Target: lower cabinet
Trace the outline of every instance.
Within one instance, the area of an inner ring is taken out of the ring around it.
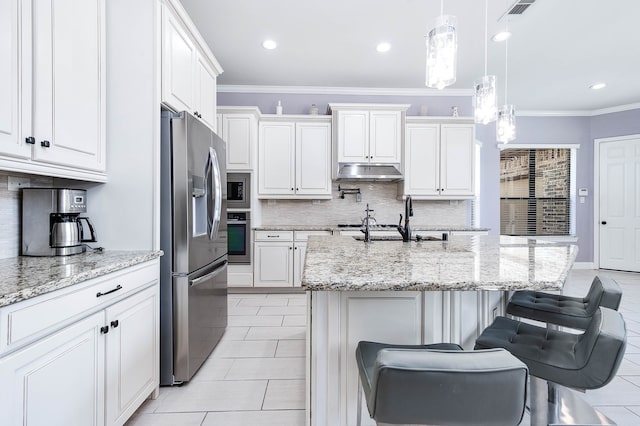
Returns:
[[[157,277],[158,264],[154,261],[155,277],[152,281],[140,282],[140,286],[130,292],[87,311],[88,315],[75,321],[71,318],[71,323],[0,358],[0,409],[3,425],[65,425],[123,425],[148,396],[157,389],[159,382],[159,287]],[[27,308],[54,302],[67,298],[70,303],[78,292],[60,290],[43,296],[45,301],[26,300],[9,306],[13,313],[20,311],[20,303],[27,304]],[[149,271],[138,270],[139,278],[149,279]],[[127,278],[120,274],[114,284]],[[102,281],[96,284],[102,286],[106,283]]]
[[[254,287],[300,287],[302,279],[308,237],[312,235],[331,235],[332,231],[256,231],[254,241]]]

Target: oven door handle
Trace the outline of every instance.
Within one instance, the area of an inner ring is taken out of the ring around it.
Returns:
[[[227,222],[229,224],[233,224],[246,225],[247,223],[247,221],[240,221],[232,220],[228,219]]]

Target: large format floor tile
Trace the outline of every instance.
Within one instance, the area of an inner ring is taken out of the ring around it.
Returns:
[[[298,358],[252,358],[236,359],[226,376],[227,379],[232,380],[267,379],[304,379],[305,375],[305,367],[304,358],[296,357]]]
[[[305,423],[305,410],[288,410],[286,411],[248,411],[208,413],[201,426],[303,426]]]
[[[128,421],[127,425],[132,426],[200,426],[205,418],[206,414],[205,412],[194,412],[190,413],[146,413],[138,414]]]
[[[263,410],[282,409],[305,409],[305,380],[270,380],[268,384],[263,406]]]
[[[267,384],[267,380],[243,380],[241,381],[198,381],[188,383],[179,388],[173,389],[166,397],[160,406],[156,409],[154,413],[171,412],[195,412],[253,410],[261,410]]]

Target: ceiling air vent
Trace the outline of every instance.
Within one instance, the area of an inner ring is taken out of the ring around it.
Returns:
[[[500,19],[504,18],[506,16],[521,15],[537,0],[518,0],[510,6],[505,12]]]

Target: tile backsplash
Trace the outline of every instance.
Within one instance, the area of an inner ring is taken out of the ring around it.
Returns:
[[[0,258],[8,258],[18,256],[20,251],[21,204],[21,191],[8,191],[8,177],[10,176],[30,178],[30,187],[49,187],[53,186],[53,178],[49,177],[10,172],[0,171]]]
[[[337,182],[333,182],[333,199],[316,201],[306,200],[261,200],[262,225],[266,226],[277,225],[333,225],[341,223],[351,224],[360,222],[364,216],[367,202],[374,211],[374,215],[378,224],[397,224],[399,220],[399,214],[404,214],[404,202],[397,199],[397,184],[381,182],[358,182],[340,183],[341,189],[354,188],[359,188],[362,196],[362,202],[356,202],[355,194],[345,194],[345,198],[341,200]],[[414,216],[410,220],[415,225],[469,225],[469,201],[413,201]]]

